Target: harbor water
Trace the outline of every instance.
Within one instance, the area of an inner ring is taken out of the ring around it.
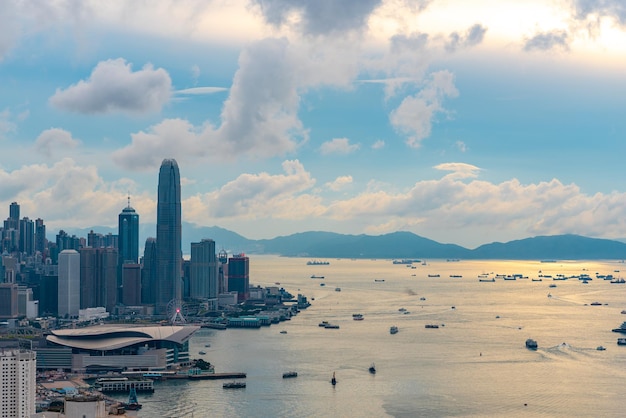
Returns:
[[[277,283],[293,294],[304,293],[313,305],[288,321],[257,329],[200,330],[190,341],[191,358],[202,358],[214,364],[216,372],[247,372],[245,389],[223,389],[221,380],[155,382],[155,393],[139,396],[142,417],[600,417],[624,416],[623,384],[626,380],[626,347],[615,344],[620,334],[610,331],[626,321],[626,286],[596,277],[596,273],[626,278],[626,265],[619,261],[461,261],[429,260],[411,265],[393,264],[391,260],[330,260],[329,265],[307,265],[308,259],[270,256],[250,256],[250,282],[264,287]],[[554,280],[559,273],[567,277],[588,274],[592,280],[585,283],[580,279]],[[538,350],[528,350],[524,344],[529,337],[537,341]],[[340,326],[336,330],[317,326],[323,320]],[[283,372],[297,371],[297,378],[282,379]],[[506,280],[499,275],[518,275],[517,280]],[[479,277],[496,278],[495,282],[479,282]],[[329,383],[334,372],[338,381],[335,387]],[[363,321],[352,320],[355,313],[363,314]],[[394,324],[400,331],[392,336],[389,329]],[[376,375],[367,371],[373,362],[376,366]]]

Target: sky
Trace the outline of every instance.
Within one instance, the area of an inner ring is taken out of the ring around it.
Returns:
[[[97,0],[4,0],[0,2],[0,219],[14,201],[21,205],[21,216],[45,221],[48,233],[97,226],[115,227],[129,196],[142,224],[156,222],[157,175],[163,158],[176,158],[181,172],[183,221],[200,226],[219,226],[256,240],[310,231],[376,235],[405,230],[437,241],[470,247],[542,235],[577,234],[596,238],[623,239],[626,232],[626,1],[613,0],[200,0],[101,1]]]

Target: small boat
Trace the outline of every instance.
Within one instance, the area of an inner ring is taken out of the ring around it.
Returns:
[[[326,277],[324,276],[311,275],[310,278],[315,279],[323,279]]]
[[[294,371],[291,371],[283,373],[282,377],[285,378],[294,378],[298,376],[298,373]]]
[[[598,346],[596,349],[596,350],[601,351],[603,351],[607,349],[603,346]]]
[[[383,282],[386,280],[384,279],[374,279],[375,282]]]
[[[224,383],[223,386],[224,389],[229,389],[246,388],[246,383],[244,382],[231,382],[227,383]]]
[[[398,331],[398,327],[396,326],[391,326],[390,329],[390,334],[392,334],[392,335],[397,333]]]
[[[336,287],[335,290],[335,291],[340,292],[341,290],[341,288],[340,287]]]
[[[320,283],[320,286],[323,286],[321,287],[325,286],[325,283]]]
[[[355,320],[359,321],[364,319],[363,315],[359,313],[352,315],[353,319],[354,320]]]
[[[199,351],[200,356],[201,355],[205,355],[207,353],[204,351]]]
[[[550,284],[549,287],[551,288],[555,288],[558,286],[555,284]]]
[[[538,347],[538,345],[536,341],[530,338],[526,340],[525,344],[527,349],[536,350]]]
[[[280,333],[283,334],[287,334],[287,331],[285,330],[281,330]]]
[[[333,372],[333,375],[331,379],[331,383],[333,386],[336,385],[337,381],[336,379],[335,372]]]
[[[622,337],[617,339],[617,345],[626,345],[626,338]]]
[[[329,323],[328,321],[327,321],[323,321],[319,323],[318,326],[321,327],[325,327],[330,324]]]
[[[439,327],[439,325],[433,324],[427,324],[426,323],[425,328],[432,329],[438,329]]]
[[[339,329],[340,327],[340,326],[335,324],[331,324],[329,323],[324,326],[325,329]]]
[[[596,302],[593,302],[589,305],[594,306],[600,306],[603,304],[600,302],[594,301]]]
[[[375,365],[376,364],[372,363],[368,370],[372,374],[376,374],[376,370]]]
[[[431,278],[437,278],[441,276],[438,274],[428,274],[428,277]]]

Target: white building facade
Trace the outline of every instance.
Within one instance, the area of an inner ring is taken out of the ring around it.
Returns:
[[[36,412],[35,407],[36,383],[36,353],[28,350],[14,349],[9,349],[5,350],[0,350],[0,418],[28,418]]]
[[[79,315],[80,301],[80,254],[74,250],[63,250],[58,257],[58,316],[62,317],[66,315],[70,317],[76,317]]]

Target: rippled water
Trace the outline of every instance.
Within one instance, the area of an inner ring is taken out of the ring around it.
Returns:
[[[294,294],[299,292],[315,299],[312,306],[290,321],[260,329],[203,330],[195,334],[191,343],[192,357],[202,357],[215,365],[217,372],[246,371],[246,389],[224,390],[221,381],[157,382],[154,395],[139,395],[143,417],[420,417],[469,416],[611,417],[624,416],[623,384],[626,380],[626,347],[616,346],[617,334],[610,331],[626,319],[620,312],[626,308],[626,286],[595,279],[595,273],[621,275],[617,270],[626,266],[617,262],[561,262],[553,263],[498,261],[432,261],[412,269],[386,260],[332,260],[329,266],[306,266],[307,259],[251,256],[251,283],[269,286],[277,282]],[[594,279],[585,285],[576,279],[532,281],[541,272],[546,275],[587,273]],[[477,280],[482,273],[528,275],[528,279],[482,283]],[[536,352],[525,349],[525,339],[534,338],[540,346]],[[325,329],[317,326],[322,319],[340,325],[340,329]],[[297,370],[298,378],[282,379],[283,371]],[[365,321],[352,321],[352,313],[363,313]],[[367,373],[371,362],[376,363],[377,375]],[[335,388],[328,382],[335,371],[338,382]],[[400,327],[396,335],[389,334],[391,324]],[[426,329],[425,324],[440,324],[439,329]],[[325,279],[310,279],[311,274],[324,275]],[[440,274],[440,278],[429,278],[427,274]],[[600,345],[607,347],[606,351],[595,350]],[[601,306],[589,305],[599,300]]]

